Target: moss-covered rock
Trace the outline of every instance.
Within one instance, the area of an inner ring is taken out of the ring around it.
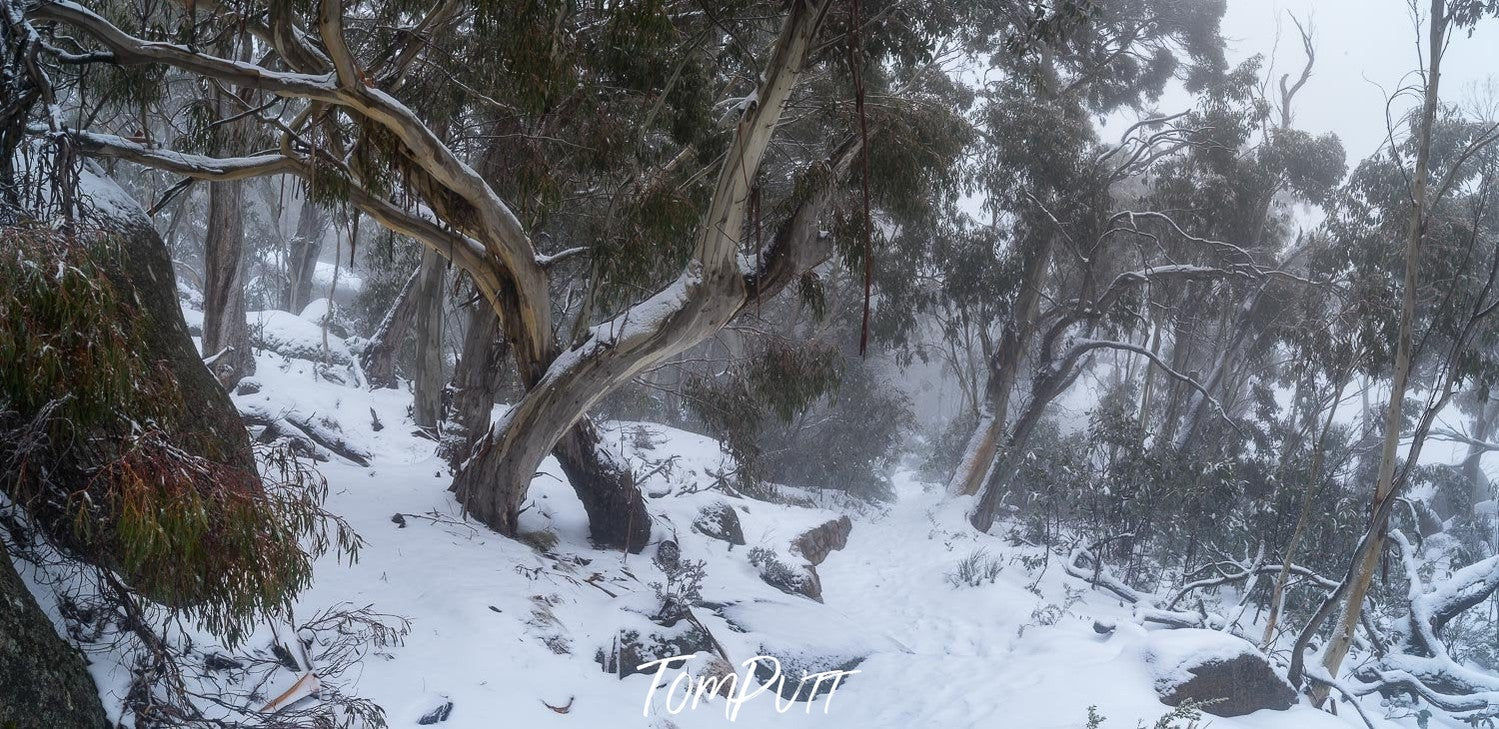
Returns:
[[[96,688],[86,669],[82,656],[58,636],[52,623],[39,607],[13,567],[9,556],[0,543],[0,727],[23,729],[104,729],[109,725]]]
[[[310,582],[313,555],[330,544],[320,504],[326,485],[292,459],[271,454],[259,464],[240,414],[194,348],[178,303],[170,253],[138,205],[97,171],[86,167],[80,177],[90,211],[70,234],[40,223],[21,222],[0,231],[8,243],[0,252],[0,434],[0,488],[55,545],[81,560],[117,572],[132,589],[180,612],[233,644],[258,618],[287,611],[293,596]],[[349,553],[358,544],[340,528],[337,545]]]

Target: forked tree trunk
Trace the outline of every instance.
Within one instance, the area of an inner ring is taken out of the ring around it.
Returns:
[[[480,301],[471,308],[463,345],[448,391],[445,406],[444,450],[450,466],[457,470],[472,452],[473,446],[487,429],[505,377],[504,363],[509,350],[507,341],[502,335],[500,323],[492,308]]]
[[[242,378],[254,373],[255,364],[250,345],[243,286],[243,181],[211,183],[209,193],[209,214],[205,247],[205,305],[202,344],[202,353],[219,382],[227,389],[232,389]]]
[[[371,389],[394,388],[398,385],[396,373],[397,358],[402,344],[414,321],[419,297],[414,295],[421,273],[421,268],[412,272],[361,354],[361,364]]]
[[[589,514],[591,534],[597,543],[638,552],[650,534],[649,518],[632,475],[604,452],[585,415],[597,401],[642,370],[687,349],[714,334],[742,310],[750,291],[739,261],[739,245],[751,186],[790,93],[804,68],[807,52],[827,7],[827,0],[792,3],[757,92],[758,103],[744,110],[698,233],[692,260],[673,284],[612,320],[592,327],[579,345],[551,356],[546,362],[527,361],[527,352],[553,350],[511,336],[527,394],[488,434],[453,484],[468,513],[505,534],[516,534],[519,511],[530,482],[543,458],[555,448]],[[506,326],[525,336],[552,336],[528,331],[511,321],[528,319],[523,311],[505,319]]]
[[[1004,328],[998,349],[992,362],[978,424],[965,449],[962,459],[949,484],[949,494],[970,495],[978,493],[995,463],[1006,427],[1011,395],[1015,388],[1039,308],[1041,292],[1050,263],[1052,242],[1049,236],[1036,240],[1023,265],[1021,287],[1012,316]]]
[[[435,251],[429,248],[423,253],[417,290],[415,294],[415,330],[417,347],[412,374],[414,399],[413,420],[418,427],[430,430],[435,429],[441,416],[443,381],[443,307],[445,284],[445,260]]]
[[[327,214],[310,200],[304,198],[298,217],[297,228],[288,245],[287,271],[288,281],[283,298],[284,308],[293,313],[299,313],[312,301],[312,288],[316,266],[322,249],[323,241],[329,223]]]
[[[1072,385],[1082,371],[1075,360],[1069,360],[1048,368],[1045,374],[1033,385],[1031,396],[1017,418],[1008,438],[997,451],[995,461],[982,485],[978,502],[970,516],[970,522],[978,531],[988,532],[998,514],[1000,505],[1019,470],[1020,463],[1015,455],[1024,453],[1036,428],[1049,405]]]

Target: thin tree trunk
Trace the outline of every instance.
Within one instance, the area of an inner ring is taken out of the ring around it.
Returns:
[[[283,296],[284,308],[293,313],[299,313],[310,303],[315,269],[322,249],[323,241],[329,222],[327,213],[310,200],[304,199],[299,213],[297,228],[289,243],[287,266],[288,283]]]
[[[417,290],[414,294],[416,347],[412,377],[414,398],[413,419],[418,427],[430,430],[436,428],[441,414],[443,382],[443,308],[445,284],[445,260],[435,251],[427,248],[423,253]]]
[[[1420,278],[1420,258],[1425,219],[1432,134],[1438,103],[1438,93],[1447,21],[1445,0],[1431,0],[1428,43],[1429,63],[1417,142],[1416,163],[1411,179],[1411,207],[1404,247],[1405,266],[1399,332],[1390,393],[1386,413],[1380,463],[1371,512],[1385,517],[1370,524],[1371,537],[1355,557],[1356,567],[1344,600],[1339,620],[1324,654],[1323,665],[1330,677],[1337,680],[1342,662],[1351,647],[1363,604],[1383,550],[1384,534],[1389,510],[1380,508],[1392,497],[1402,418],[1402,409],[1411,371],[1413,329]],[[1313,702],[1318,705],[1327,697],[1328,689],[1319,683],[1312,691]]]
[[[202,353],[219,382],[230,391],[243,378],[254,373],[255,363],[250,344],[244,296],[242,248],[244,229],[243,212],[243,181],[210,183],[207,233],[205,241],[205,306],[202,341]]]
[[[1298,518],[1292,533],[1285,547],[1285,554],[1281,569],[1274,583],[1269,603],[1269,611],[1260,649],[1269,651],[1283,603],[1285,588],[1289,579],[1297,549],[1308,525],[1324,462],[1327,440],[1343,393],[1350,378],[1346,376],[1341,380],[1328,410],[1315,446]]]
[[[1176,443],[1176,435],[1180,430],[1185,417],[1183,410],[1186,401],[1195,393],[1178,381],[1174,381],[1165,389],[1166,405],[1160,425],[1160,430],[1155,436],[1154,449],[1164,451]],[[1187,372],[1191,370],[1189,364],[1193,358],[1194,350],[1193,340],[1196,332],[1196,319],[1187,319],[1187,314],[1180,310],[1174,314],[1172,325],[1173,335],[1171,346],[1171,367],[1178,372]],[[1195,285],[1188,283],[1185,288],[1187,295],[1195,289]],[[1198,307],[1185,307],[1188,312]],[[1190,297],[1184,295],[1184,301]]]
[[[1146,431],[1149,424],[1149,413],[1151,405],[1151,398],[1156,368],[1153,362],[1147,360],[1144,366],[1144,381],[1142,387],[1141,402],[1139,416],[1139,424],[1142,431]],[[1152,354],[1159,355],[1161,340],[1161,333],[1162,327],[1159,323],[1153,327],[1153,336],[1151,344]]]

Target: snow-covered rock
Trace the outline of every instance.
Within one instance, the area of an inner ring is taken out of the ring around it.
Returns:
[[[731,505],[723,501],[718,501],[701,509],[692,524],[693,529],[699,533],[712,538],[724,541],[732,545],[745,545],[745,540],[741,524],[737,513]]]
[[[1274,671],[1263,654],[1247,641],[1224,632],[1201,629],[1154,630],[1147,639],[1144,652],[1157,690],[1165,704],[1176,706],[1190,699],[1201,703],[1204,711],[1223,717],[1241,716],[1265,709],[1286,710],[1295,702],[1295,690]]]
[[[351,352],[345,342],[330,331],[326,337],[326,351],[324,346],[325,334],[322,326],[301,316],[278,310],[267,310],[248,313],[247,317],[251,330],[252,343],[255,347],[268,350],[287,357],[318,362],[324,361],[325,355],[329,363],[348,366],[353,360]]]
[[[776,659],[785,680],[771,687],[784,698],[812,699],[810,684],[797,697],[801,677],[821,672],[853,670],[873,654],[902,652],[900,645],[867,626],[856,623],[834,609],[817,604],[793,600],[758,599],[721,606],[715,612],[732,630],[724,640],[732,657],[738,662],[753,656],[767,656]],[[776,663],[766,661],[755,665],[755,676],[762,681],[771,681]],[[818,696],[832,686],[819,686]]]

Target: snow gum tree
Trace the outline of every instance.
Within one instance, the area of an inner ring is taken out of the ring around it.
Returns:
[[[837,253],[827,220],[835,201],[846,199],[870,137],[920,132],[902,120],[925,107],[939,41],[960,23],[987,23],[996,34],[1024,31],[1026,18],[1010,7],[962,6],[922,14],[897,4],[864,3],[856,26],[852,6],[832,2],[732,3],[707,11],[690,3],[636,3],[584,8],[565,3],[451,2],[420,8],[397,2],[188,4],[146,21],[127,11],[104,13],[64,0],[28,5],[28,20],[68,36],[48,60],[67,68],[149,69],[233,91],[239,121],[255,125],[255,152],[230,156],[174,150],[171,139],[133,140],[124,114],[85,130],[66,125],[34,131],[89,156],[127,160],[177,175],[220,183],[267,175],[296,176],[315,204],[343,206],[446,257],[495,313],[524,396],[477,444],[453,484],[468,514],[509,535],[541,459],[555,453],[587,510],[596,543],[639,550],[647,541],[651,523],[631,473],[603,448],[587,413],[600,399],[642,371],[710,337],[755,302],[774,295]],[[244,61],[216,52],[203,40],[242,27],[253,50]],[[860,95],[872,100],[861,116],[843,102]]]

